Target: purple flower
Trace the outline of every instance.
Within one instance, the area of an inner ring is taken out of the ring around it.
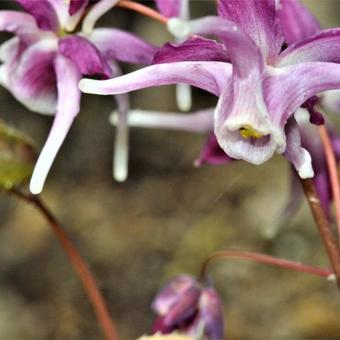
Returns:
[[[36,194],[41,192],[50,167],[72,124],[79,111],[81,94],[78,88],[78,83],[82,76],[97,77],[104,79],[121,74],[114,61],[122,61],[138,64],[150,64],[156,49],[128,32],[109,28],[101,28],[93,30],[91,26],[98,18],[103,6],[113,1],[103,0],[95,4],[90,10],[83,22],[87,30],[76,34],[72,31],[78,25],[88,1],[71,1],[68,6],[64,0],[49,0],[43,1],[17,0],[29,14],[15,11],[0,11],[0,30],[14,33],[15,37],[1,45],[0,56],[2,63],[0,70],[0,81],[14,96],[19,101],[32,111],[47,114],[55,114],[53,125],[47,140],[35,167],[30,186],[31,191]],[[126,144],[126,132],[124,135],[124,123],[128,108],[128,103],[126,95],[118,95],[117,99],[118,109],[122,117],[120,126],[123,133],[118,133],[118,138]]]
[[[178,54],[175,46],[172,53],[169,49],[159,51],[154,60],[155,64],[124,76],[108,80],[81,80],[80,87],[83,92],[108,95],[128,92],[146,87],[178,83],[187,83],[215,94],[219,99],[214,115],[214,132],[221,148],[232,158],[245,160],[255,164],[260,164],[268,160],[274,152],[283,153],[292,163],[302,178],[313,177],[310,155],[301,145],[297,124],[293,116],[295,111],[314,95],[323,91],[340,88],[340,67],[337,63],[340,50],[340,29],[325,30],[303,40],[298,41],[282,51],[284,40],[284,32],[288,32],[287,26],[292,25],[292,20],[280,20],[280,2],[272,0],[225,0],[218,3],[219,18],[213,16],[191,21],[169,20],[169,24],[173,30],[189,34],[212,34],[218,37],[223,44],[223,49],[218,43],[212,49],[212,42],[207,43],[206,49],[201,42],[199,60],[195,59],[194,48],[189,46]],[[227,50],[228,59],[218,62],[212,54],[221,55],[222,50]],[[156,63],[161,59],[163,63]]]
[[[218,340],[223,339],[224,327],[222,304],[218,295],[212,287],[202,287],[195,278],[187,275],[181,275],[170,281],[156,296],[152,304],[152,309],[157,315],[152,329],[154,333],[159,332],[163,334],[170,333],[177,330],[189,335],[196,339],[203,337],[209,340]]]

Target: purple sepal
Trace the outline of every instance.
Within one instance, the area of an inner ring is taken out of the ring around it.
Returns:
[[[200,155],[198,159],[195,160],[194,165],[198,167],[206,164],[209,165],[218,165],[227,164],[234,160],[234,159],[228,156],[219,145],[217,141],[216,137],[214,133],[211,133],[202,150]]]
[[[53,7],[49,1],[24,0],[16,0],[24,9],[34,17],[36,21],[39,28],[43,30],[52,31],[57,32],[59,28],[59,21],[56,13]]]
[[[71,0],[69,6],[69,14],[72,15],[76,14],[79,10],[86,6],[89,2],[89,0]]]
[[[307,109],[310,115],[310,123],[314,124],[315,125],[323,125],[325,122],[325,120],[322,114],[322,113],[319,112],[315,110],[315,105],[319,102],[319,98],[316,96],[314,96],[305,102],[302,106],[303,107]]]
[[[153,64],[166,63],[182,61],[223,61],[228,62],[229,60],[227,51],[224,45],[220,44],[215,41],[196,36],[191,38],[190,38],[184,42],[176,44],[172,43],[166,43],[163,47],[159,49],[155,55],[153,60]]]
[[[111,69],[98,50],[93,44],[86,39],[82,37],[78,36],[69,36],[59,41],[59,52],[66,57],[73,61],[78,68],[82,75],[96,77],[105,78],[109,78],[112,74]]]
[[[205,288],[202,292],[200,297],[199,304],[198,322],[198,326],[200,323],[204,325],[204,334],[208,340],[218,340],[223,339],[224,330],[223,309],[221,301],[217,293],[214,288]]]

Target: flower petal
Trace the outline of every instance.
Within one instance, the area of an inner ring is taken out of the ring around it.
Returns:
[[[214,340],[219,340],[224,338],[224,329],[223,310],[223,306],[220,298],[217,293],[215,289],[210,287],[203,289],[199,301],[199,305],[198,307],[199,311],[196,323],[199,329],[200,325],[202,325],[204,329],[204,334],[207,339]]]
[[[69,14],[72,15],[76,14],[79,10],[85,7],[89,2],[89,0],[70,0],[69,9]]]
[[[338,63],[340,60],[340,29],[327,29],[329,30],[324,30],[317,34],[304,40],[298,42],[288,47],[280,56],[277,62],[276,66],[281,67],[295,64],[303,62],[334,62]]]
[[[295,118],[291,117],[287,122],[285,129],[287,142],[286,145],[286,149],[284,155],[293,165],[301,178],[311,178],[315,175],[312,167],[312,160],[310,155],[308,151],[301,147],[301,142],[300,133]]]
[[[59,22],[58,17],[53,7],[49,1],[33,0],[16,0],[24,9],[34,17],[40,29],[44,30],[57,32],[59,29]]]
[[[276,0],[246,0],[246,4],[244,0],[220,0],[218,3],[218,14],[222,17],[236,23],[254,42],[261,50],[268,63],[272,62],[280,51],[283,43],[283,37],[279,20],[277,14],[277,9]]]
[[[105,78],[109,78],[112,74],[111,68],[109,66],[106,61],[95,46],[91,42],[84,38],[79,36],[70,36],[63,39],[59,40],[59,52],[66,57],[73,61],[75,65],[77,65],[80,71],[83,75],[90,76],[100,76]]]
[[[87,14],[83,21],[82,28],[82,32],[86,34],[90,34],[92,32],[97,21],[102,16],[118,3],[119,0],[101,0],[94,5]]]
[[[175,62],[182,61],[221,61],[230,62],[230,59],[228,55],[227,50],[223,45],[212,40],[196,36],[189,39],[182,43],[176,44],[171,43],[167,43],[161,48],[157,52],[154,57],[153,62],[154,64]]]
[[[275,113],[272,117],[282,127],[290,116],[311,97],[323,91],[335,89],[340,89],[340,64],[321,62],[307,62],[281,68],[270,70],[271,76],[267,77],[264,85],[266,89],[266,102],[268,107],[268,111]]]
[[[82,92],[89,93],[106,95],[113,94],[125,93],[148,87],[181,83],[189,84],[206,90],[216,95],[219,95],[230,79],[231,73],[231,65],[220,62],[177,62],[179,63],[159,64],[146,67],[139,70],[123,76],[101,81],[89,79],[82,79],[79,85]]]
[[[118,29],[104,28],[99,29],[95,29],[89,37],[90,40],[107,60],[116,60],[136,64],[141,64],[146,65],[151,64],[153,58],[158,48],[144,41],[133,34]]]
[[[56,52],[56,41],[45,39],[29,47],[20,55],[20,59],[12,60],[2,65],[0,71],[0,79],[1,85],[5,86],[14,96],[19,101],[29,109],[35,112],[44,113],[54,113],[56,105],[56,79],[53,65]]]
[[[264,66],[264,61],[261,52],[251,39],[234,23],[226,19],[214,16],[208,16],[203,18],[189,21],[185,21],[177,18],[169,19],[167,24],[170,32],[172,32],[176,37],[182,35],[184,39],[190,34],[201,34],[205,35],[210,34],[214,35],[221,39],[224,44],[228,49],[230,59],[233,65],[234,73],[241,78],[245,78],[250,73],[257,72],[261,72]]]
[[[198,159],[195,160],[194,165],[198,167],[204,165],[216,165],[229,164],[233,159],[227,155],[219,145],[217,141],[216,137],[214,133],[211,133],[207,141],[204,146]]]
[[[42,33],[38,28],[37,24],[33,17],[29,14],[23,13],[16,11],[0,11],[0,31],[4,31],[8,32],[13,33],[19,37],[24,43],[30,44],[38,40]]]
[[[320,29],[320,24],[311,12],[297,0],[281,0],[278,13],[281,23],[285,38],[285,40],[289,45],[307,38],[317,33]]]
[[[57,77],[58,95],[58,103],[55,118],[51,130],[34,169],[30,184],[30,189],[33,194],[38,194],[42,191],[46,178],[54,160],[75,118],[79,111],[80,99],[81,94],[77,85],[81,77],[77,67],[67,58],[61,55],[57,55],[55,62],[55,68]]]

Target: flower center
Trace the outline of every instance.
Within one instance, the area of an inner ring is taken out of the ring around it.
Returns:
[[[263,135],[254,129],[249,125],[242,126],[239,130],[240,135],[244,138],[247,139],[251,137],[258,139],[262,137],[263,137]]]

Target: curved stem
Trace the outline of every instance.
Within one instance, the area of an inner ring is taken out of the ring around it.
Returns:
[[[331,182],[331,188],[335,205],[338,240],[340,243],[340,186],[338,174],[337,164],[334,152],[329,135],[327,129],[325,125],[319,125],[319,131],[320,137],[323,145],[326,157],[328,168],[328,170]]]
[[[50,211],[41,199],[37,196],[26,194],[16,189],[10,189],[8,192],[18,197],[35,206],[45,218],[55,233],[77,274],[83,285],[89,300],[91,303],[98,320],[98,322],[101,326],[107,340],[114,340],[118,339],[117,332],[109,313],[109,310],[101,293],[99,290],[86,262],[82,258],[78,251],[71,241],[55,216]]]
[[[267,264],[299,272],[309,273],[310,274],[324,277],[328,277],[333,274],[332,270],[303,264],[299,262],[283,259],[272,256],[254,252],[241,251],[235,250],[228,250],[224,251],[219,251],[214,253],[207,258],[203,264],[201,270],[200,276],[201,280],[206,277],[208,268],[211,263],[223,259],[231,259],[248,260],[260,263]]]
[[[333,269],[334,273],[336,277],[337,284],[340,291],[340,251],[335,238],[331,229],[330,230],[329,222],[321,205],[320,199],[316,191],[314,183],[311,179],[301,179],[301,182],[315,222],[317,226]]]
[[[168,18],[162,15],[158,12],[146,6],[142,5],[142,4],[127,0],[122,0],[118,2],[117,6],[120,7],[129,9],[140,13],[144,15],[152,18],[164,24],[167,24]]]

